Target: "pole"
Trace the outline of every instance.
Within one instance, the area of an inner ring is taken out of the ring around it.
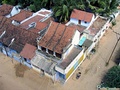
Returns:
[[[120,37],[118,38],[116,43],[110,56],[107,62],[106,63],[106,67],[109,63],[109,61],[110,61],[115,49],[116,49],[116,47],[120,39]]]

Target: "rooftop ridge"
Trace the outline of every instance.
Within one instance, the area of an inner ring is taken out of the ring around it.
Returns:
[[[63,36],[65,31],[66,31],[66,25],[65,27],[61,37],[60,38],[56,44],[53,48],[53,52],[56,47],[60,42]]]
[[[60,22],[57,26],[53,35],[46,44],[45,47],[47,47],[50,43],[52,40],[54,36],[57,31],[57,29],[60,24]]]

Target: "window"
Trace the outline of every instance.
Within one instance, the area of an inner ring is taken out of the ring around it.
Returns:
[[[85,20],[84,23],[87,23]]]
[[[32,28],[36,26],[36,23],[35,22],[31,22],[33,23],[29,24],[29,28]]]
[[[98,36],[98,39],[101,35],[100,33]]]
[[[41,46],[41,50],[45,52],[46,52],[46,48],[42,47]]]
[[[79,24],[81,24],[81,20],[79,20]]]
[[[96,39],[93,41],[96,42],[98,40]]]
[[[53,55],[53,51],[52,51],[48,49],[48,53],[52,55]]]
[[[106,31],[105,30],[104,28],[102,32]]]
[[[60,54],[56,53],[56,57],[61,58],[63,56]]]

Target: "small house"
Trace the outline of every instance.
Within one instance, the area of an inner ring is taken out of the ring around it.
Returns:
[[[77,24],[87,27],[90,26],[93,21],[94,21],[95,17],[93,13],[91,13],[79,10],[75,9],[72,11],[72,13],[70,17],[70,22],[74,22],[72,23]]]

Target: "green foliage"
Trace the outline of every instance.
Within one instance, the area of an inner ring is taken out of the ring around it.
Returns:
[[[115,26],[116,25],[116,21],[114,21],[116,20],[112,21],[112,26]]]
[[[16,1],[14,0],[2,0],[2,3],[5,4],[15,5],[16,3]]]
[[[2,4],[3,3],[14,5],[19,4],[24,8],[29,6],[29,7],[31,10],[36,12],[37,11],[41,9],[41,8],[52,9],[54,12],[54,17],[60,22],[64,22],[68,21],[71,13],[73,9],[78,9],[88,11],[90,11],[94,13],[97,13],[104,16],[108,16],[114,12],[115,12],[117,7],[119,3],[119,0],[1,0]]]
[[[39,10],[43,7],[42,2],[43,1],[45,0],[33,0],[32,5],[31,3],[30,8],[33,12],[34,10],[35,12]]]
[[[36,8],[34,4],[31,4],[29,7],[33,12],[36,11]]]
[[[107,87],[112,88],[117,87],[115,88],[120,88],[120,66],[115,66],[111,68],[106,74],[103,79],[102,87]]]

